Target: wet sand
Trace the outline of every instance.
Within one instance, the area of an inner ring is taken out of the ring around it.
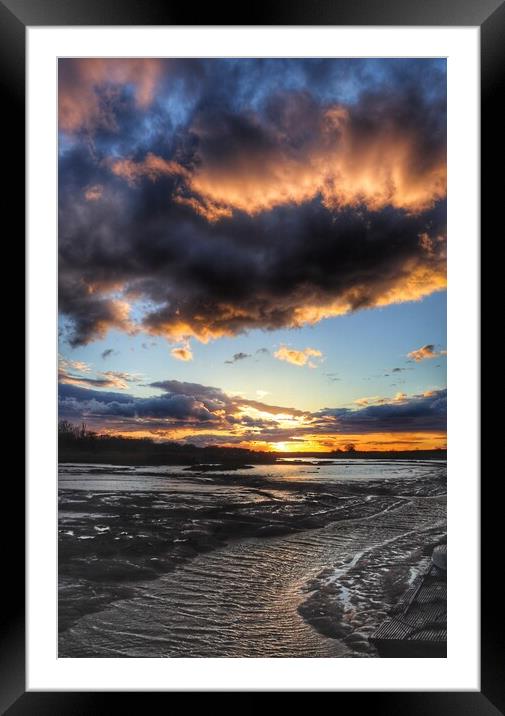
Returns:
[[[376,655],[366,638],[424,566],[433,547],[445,537],[445,466],[437,465],[417,478],[362,481],[285,482],[263,476],[213,475],[175,492],[60,490],[60,656],[214,657],[367,657]]]

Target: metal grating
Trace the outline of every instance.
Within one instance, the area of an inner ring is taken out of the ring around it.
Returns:
[[[389,655],[393,652],[398,656],[402,656],[402,648],[407,652],[409,644],[423,646],[428,652],[430,648],[439,649],[445,645],[447,640],[447,594],[446,571],[437,567],[432,563],[428,571],[415,586],[409,589],[404,596],[391,612],[390,616],[383,622],[371,636],[370,640],[377,648],[379,652],[383,651]]]

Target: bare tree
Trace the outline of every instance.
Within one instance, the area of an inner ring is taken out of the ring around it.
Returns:
[[[352,453],[356,452],[356,447],[354,443],[347,443],[344,447],[344,451],[348,453]]]

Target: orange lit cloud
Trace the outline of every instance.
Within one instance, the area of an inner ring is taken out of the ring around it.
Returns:
[[[325,408],[316,412],[305,411],[284,406],[271,405],[200,384],[171,380],[149,383],[162,394],[143,397],[91,389],[107,387],[105,380],[124,379],[126,374],[102,374],[95,377],[62,374],[60,382],[60,415],[66,418],[76,417],[97,428],[115,432],[149,431],[159,439],[185,439],[196,444],[254,444],[256,449],[279,449],[282,443],[286,450],[335,449],[356,442],[374,449],[392,449],[394,445],[415,447],[416,440],[419,447],[440,446],[446,438],[446,390],[433,390],[409,396],[402,392],[391,398],[358,400],[358,408]],[[378,435],[386,447],[380,448]]]
[[[345,451],[349,445],[353,445],[357,451],[388,451],[445,449],[447,445],[447,435],[445,431],[426,433],[395,433],[381,432],[364,434],[348,434],[344,436],[336,436],[331,434],[323,435],[307,435],[302,442],[286,440],[280,443],[270,443],[266,449],[283,452],[321,452],[337,450]],[[249,442],[242,445],[254,449],[265,449],[261,443],[254,443]]]
[[[354,400],[354,404],[355,404],[361,407],[367,406],[371,404],[378,403],[382,402],[384,400],[377,396],[372,396],[374,397],[365,397],[359,398]]]
[[[131,317],[131,303],[120,296],[123,288],[123,284],[114,280],[97,282],[86,281],[82,276],[71,274],[65,277],[61,269],[61,260],[60,263],[59,286],[59,296],[60,306],[66,305],[66,310],[73,315],[74,333],[67,338],[71,346],[83,345],[106,336],[109,330],[116,329],[131,334],[138,332],[138,327]]]
[[[95,334],[96,338],[103,338],[111,328],[117,328],[130,333],[135,332],[135,327],[130,318],[131,305],[128,302],[120,299],[112,299],[107,302],[109,316],[97,321],[95,325]]]
[[[324,319],[345,315],[361,308],[381,307],[411,301],[416,301],[435,292],[443,290],[447,284],[445,260],[440,257],[427,266],[423,264],[423,256],[411,258],[396,274],[387,275],[382,283],[374,276],[375,284],[365,282],[341,289],[338,298],[328,299],[315,290],[304,295],[302,291],[286,297],[285,306],[280,298],[273,302],[268,312],[260,301],[250,301],[248,305],[243,306],[220,302],[214,303],[212,311],[192,312],[185,320],[178,314],[165,317],[161,311],[144,321],[141,329],[153,335],[162,336],[172,341],[185,340],[192,337],[204,343],[223,337],[231,337],[250,328],[260,327],[269,329],[282,327],[297,328],[317,323]],[[289,349],[281,349],[277,358],[298,365],[305,365],[308,361],[297,355],[299,351],[290,351],[291,360],[287,357]],[[269,312],[273,316],[269,322]],[[442,353],[426,357],[436,357]]]
[[[184,441],[195,442],[195,436],[203,434],[208,442],[222,447],[241,448],[262,452],[310,453],[312,452],[347,451],[349,445],[353,445],[356,451],[404,451],[442,449],[447,449],[447,436],[445,432],[433,433],[404,433],[400,435],[393,433],[352,434],[339,438],[331,434],[308,436],[302,440],[269,442],[260,438],[254,439],[249,438],[240,439],[223,431],[207,432],[184,428],[156,429],[143,428],[138,426],[124,426],[115,429],[99,428],[102,433],[133,438],[149,438],[158,441]]]
[[[177,173],[185,177],[191,197],[178,196],[177,201],[184,203],[212,221],[229,216],[236,210],[252,215],[290,204],[300,205],[319,196],[323,205],[333,211],[346,207],[364,206],[373,212],[388,206],[412,212],[421,212],[446,196],[446,159],[444,150],[420,156],[419,127],[413,122],[403,124],[395,118],[393,109],[377,103],[351,110],[341,105],[318,106],[304,93],[283,96],[278,109],[280,120],[268,122],[258,114],[250,113],[243,119],[251,135],[257,137],[256,143],[234,143],[234,126],[222,119],[212,121],[204,114],[195,119],[190,131],[199,140],[193,169],[189,171],[150,154],[142,161],[135,163],[128,161],[127,175],[154,177],[152,166],[156,162],[156,175]],[[311,128],[305,136],[300,129],[305,125]],[[216,145],[222,145],[222,151],[216,152]],[[232,149],[226,149],[226,138]],[[425,243],[430,238],[424,233]]]
[[[91,372],[91,366],[87,363],[83,361],[73,360],[66,358],[60,354],[58,357],[58,363],[59,369],[65,371],[72,370],[76,371],[80,373],[87,373]]]
[[[189,345],[186,345],[181,347],[174,347],[171,351],[171,355],[176,359],[182,361],[189,361],[193,360],[193,354],[191,349]]]
[[[416,362],[420,362],[424,360],[429,359],[437,358],[443,355],[446,355],[446,351],[444,350],[439,351],[435,350],[435,346],[432,344],[427,344],[416,350],[411,351],[407,354],[410,359]]]
[[[230,218],[233,213],[231,208],[226,206],[221,203],[217,203],[205,198],[185,197],[180,194],[176,194],[174,197],[174,202],[180,205],[186,206],[190,208],[196,213],[211,222],[215,222],[223,218]]]
[[[358,451],[390,451],[447,449],[447,435],[445,431],[433,432],[405,432],[400,434],[392,432],[380,432],[365,434],[347,434],[343,436],[337,436],[331,433],[325,434],[306,435],[302,438],[273,441],[264,440],[259,434],[255,439],[250,436],[241,437],[226,430],[209,430],[202,428],[190,428],[186,427],[154,428],[138,425],[122,425],[112,428],[99,426],[99,430],[105,434],[118,435],[134,438],[150,438],[156,441],[184,441],[200,444],[200,435],[204,440],[203,444],[214,444],[223,447],[238,447],[263,452],[325,452],[337,450],[346,452],[350,444]]]
[[[280,360],[285,361],[297,366],[304,366],[308,364],[311,368],[316,366],[310,359],[312,357],[320,358],[322,355],[321,351],[309,347],[302,350],[292,349],[282,345],[274,354],[274,357]]]
[[[60,198],[60,311],[70,319],[72,346],[83,345],[104,336],[111,327],[128,332],[142,331],[177,342],[195,338],[202,342],[238,335],[253,329],[270,330],[299,327],[356,311],[421,299],[446,287],[446,174],[444,102],[417,90],[415,82],[364,92],[349,106],[313,95],[308,91],[269,91],[261,105],[193,104],[178,108],[185,118],[175,131],[167,118],[167,137],[163,133],[166,105],[152,100],[167,91],[174,66],[169,62],[127,60],[70,61],[61,69],[62,124],[74,132],[103,125],[110,129],[91,152],[92,138],[79,134],[71,139],[87,157],[77,162],[70,148],[61,159],[62,192]],[[180,69],[190,95],[192,86],[206,85],[199,63]],[[318,361],[281,350],[278,359],[312,367]],[[113,108],[122,112],[121,132],[115,137]],[[138,143],[152,111],[153,133]],[[122,301],[139,302],[132,319]],[[123,141],[122,132],[133,132],[132,141]],[[72,189],[76,181],[81,190],[77,199]],[[156,96],[156,86],[163,76],[162,90]],[[118,99],[118,87],[128,87]]]
[[[189,172],[178,163],[174,161],[164,159],[149,152],[143,161],[137,162],[130,159],[124,159],[112,161],[110,165],[112,171],[115,175],[124,179],[130,184],[134,184],[139,178],[146,177],[152,181],[154,181],[162,176],[177,176],[189,178]]]
[[[373,211],[389,206],[415,212],[425,210],[446,195],[446,157],[442,152],[430,162],[419,162],[416,130],[402,127],[389,117],[383,124],[377,121],[374,133],[367,135],[354,127],[352,115],[345,107],[336,105],[314,110],[315,117],[311,117],[315,139],[298,147],[290,142],[285,128],[264,128],[257,117],[251,117],[251,125],[259,132],[266,132],[271,142],[267,150],[249,153],[245,149],[227,157],[222,161],[219,157],[211,158],[202,148],[199,155],[200,162],[191,180],[191,188],[195,193],[219,206],[240,210],[250,214],[266,211],[284,204],[301,204],[320,195],[324,205],[331,209],[362,205]],[[210,129],[198,121],[192,129],[204,146]],[[294,108],[301,113],[303,109]]]
[[[88,187],[85,191],[84,196],[87,201],[95,201],[99,200],[102,196],[103,192],[103,186],[99,185],[95,185]]]
[[[136,381],[141,377],[137,374],[133,374],[119,371],[101,371],[97,372],[93,371],[90,365],[81,361],[71,360],[59,355],[58,381],[62,384],[78,386],[88,388],[90,387],[97,388],[124,390],[128,388],[130,383]]]
[[[99,127],[115,128],[115,116],[108,100],[124,85],[130,84],[134,87],[135,101],[139,107],[147,107],[153,99],[155,88],[163,70],[161,62],[155,59],[123,59],[92,58],[88,59],[71,60],[67,59],[59,64],[59,125],[61,130],[68,132],[75,132],[82,129],[89,130]]]

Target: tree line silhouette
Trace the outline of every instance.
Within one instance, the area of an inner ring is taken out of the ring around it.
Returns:
[[[222,447],[214,445],[200,447],[190,443],[179,443],[171,441],[159,441],[146,437],[140,438],[98,433],[88,429],[86,423],[75,425],[66,420],[60,420],[58,426],[59,462],[107,463],[111,464],[192,465],[206,463],[223,463],[240,466],[247,463],[264,464],[273,464],[279,457],[312,457],[386,459],[391,458],[410,459],[446,459],[446,449],[422,450],[359,451],[351,441],[341,449],[325,452],[261,452],[238,447]]]
[[[223,462],[241,464],[248,462],[263,463],[275,463],[274,453],[257,452],[243,448],[212,446],[200,447],[190,443],[183,444],[170,441],[161,442],[148,438],[138,438],[98,433],[88,429],[86,423],[75,425],[66,420],[59,420],[58,428],[59,462],[96,462],[157,464],[194,464],[216,462]]]

